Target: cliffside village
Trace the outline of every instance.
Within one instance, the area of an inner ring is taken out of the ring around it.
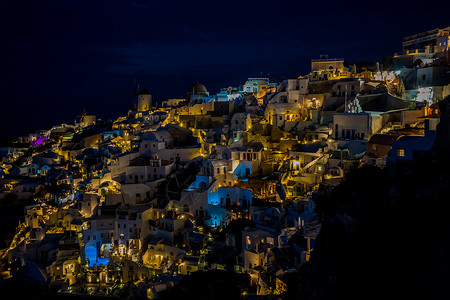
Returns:
[[[188,87],[186,99],[169,99],[157,105],[148,89],[139,90],[134,107],[124,116],[112,121],[99,120],[92,114],[85,114],[73,125],[63,124],[19,138],[7,151],[1,162],[0,201],[34,200],[24,208],[24,217],[0,254],[2,263],[1,274],[3,279],[18,277],[52,286],[62,294],[123,296],[125,291],[144,298],[155,299],[185,276],[200,270],[229,270],[250,275],[250,286],[241,293],[251,295],[283,295],[287,288],[285,275],[300,269],[310,258],[321,225],[314,212],[314,198],[319,188],[333,188],[351,170],[365,164],[380,167],[426,155],[433,145],[439,117],[438,102],[450,95],[450,27],[417,34],[403,39],[403,51],[382,62],[362,65],[350,65],[342,58],[321,57],[311,60],[311,73],[295,78],[275,81],[268,78],[249,78],[241,86],[224,88],[213,96],[201,82]]]

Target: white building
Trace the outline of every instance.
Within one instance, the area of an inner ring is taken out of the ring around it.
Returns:
[[[434,144],[436,136],[436,127],[439,122],[439,119],[427,119],[425,123],[425,136],[403,136],[398,139],[392,143],[392,148],[389,152],[387,158],[387,164],[394,164],[399,161],[412,160],[416,159],[422,156],[427,156],[426,152],[430,151]]]
[[[248,78],[248,79],[243,86],[243,92],[250,93],[255,93],[259,92],[262,88],[263,87],[267,87],[269,84],[269,78]]]
[[[250,114],[246,113],[234,113],[231,119],[231,130],[234,131],[246,131],[250,129],[252,124],[252,122]]]
[[[131,206],[121,206],[116,209],[116,226],[114,230],[114,245],[119,248],[119,253],[122,254],[134,255],[138,253],[142,246],[145,238],[150,234],[150,230],[149,221],[152,215],[151,205],[135,205]]]
[[[133,159],[128,167],[126,167],[126,176],[125,183],[129,184],[134,183],[144,183],[150,181],[154,181],[165,178],[173,172],[175,168],[174,162],[165,161],[161,160],[156,154],[152,158],[144,157],[140,157]]]
[[[333,114],[333,132],[332,137],[337,140],[339,139],[354,140],[358,139],[361,140],[365,140],[369,139],[372,133],[371,128],[371,122],[370,114],[365,112],[359,113],[337,113]]]
[[[161,242],[155,240],[150,242],[149,242],[147,250],[143,256],[143,263],[166,271],[172,264],[181,262],[186,252],[183,250],[173,246],[167,243]]]
[[[261,163],[262,157],[262,147],[236,147],[231,149],[232,170],[237,178],[243,179],[247,179],[249,175],[256,171],[259,167]]]

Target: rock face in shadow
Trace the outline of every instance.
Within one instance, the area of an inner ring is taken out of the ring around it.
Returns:
[[[450,280],[449,272],[450,268],[448,256],[450,249],[450,222],[445,209],[449,190],[450,174],[447,168],[436,162],[398,165],[393,168],[382,170],[364,168],[356,171],[343,183],[332,191],[330,195],[318,200],[318,212],[322,220],[322,230],[312,260],[311,283],[311,299],[333,299],[366,297],[372,295],[398,295],[421,295],[450,296],[450,290],[444,281]]]
[[[440,122],[437,128],[437,134],[435,144],[436,150],[443,153],[447,152],[448,153],[450,149],[450,95],[443,100],[439,103],[439,107],[441,114]]]

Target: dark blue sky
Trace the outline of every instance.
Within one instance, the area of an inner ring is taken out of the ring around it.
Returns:
[[[450,24],[448,1],[405,2],[385,1],[286,1],[178,1],[174,0],[134,1],[95,0],[85,1],[24,1],[1,1],[0,8],[1,57],[0,74],[1,119],[0,136],[12,136],[28,133],[40,128],[65,122],[72,123],[74,118],[86,110],[106,119],[124,115],[132,104],[133,83],[135,79],[152,93],[157,101],[175,97],[184,97],[189,86],[196,81],[204,83],[212,94],[221,88],[241,84],[247,77],[268,74],[272,77],[295,77],[309,72],[310,59],[326,53],[331,57],[342,57],[353,63],[365,60],[378,61],[384,55],[391,55],[401,49],[401,37]]]

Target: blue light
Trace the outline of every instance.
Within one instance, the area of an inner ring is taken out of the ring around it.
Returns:
[[[95,265],[99,265],[101,264],[105,266],[108,264],[109,260],[110,259],[105,258],[101,258],[97,256],[97,251],[95,247],[93,246],[89,246],[85,248],[85,256],[88,261],[88,263],[89,267],[93,267]]]

